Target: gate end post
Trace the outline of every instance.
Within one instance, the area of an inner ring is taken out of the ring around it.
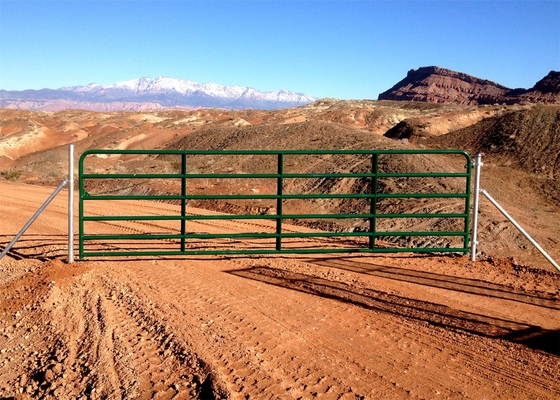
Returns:
[[[68,158],[69,156],[68,169],[68,263],[74,263],[74,145],[70,143],[69,147]]]
[[[475,176],[474,191],[473,214],[473,228],[472,232],[471,255],[471,261],[476,261],[476,256],[478,241],[477,242],[478,220],[479,203],[480,191],[480,185],[481,167],[483,166],[481,153],[476,153],[474,167],[475,165]]]

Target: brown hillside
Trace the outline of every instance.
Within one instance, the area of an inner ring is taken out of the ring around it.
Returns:
[[[102,113],[80,110],[70,110],[55,112],[29,111],[0,109],[0,171],[15,167],[23,177],[39,181],[50,181],[61,178],[64,174],[64,164],[53,169],[54,163],[44,163],[49,159],[65,160],[66,154],[66,144],[75,143],[77,154],[92,148],[126,149],[131,148],[156,148],[173,139],[182,137],[203,128],[214,127],[229,127],[269,125],[285,125],[308,121],[334,122],[340,125],[360,128],[372,133],[381,135],[404,119],[424,117],[435,122],[427,125],[426,130],[429,134],[443,134],[478,121],[492,111],[473,108],[466,110],[461,106],[411,102],[343,101],[324,99],[306,106],[272,111],[254,110],[236,111],[209,109],[191,111],[179,110],[170,110],[143,112],[122,112]]]
[[[426,145],[444,148],[463,148],[472,154],[483,153],[485,161],[500,166],[511,167],[535,175],[536,182],[542,182],[548,196],[560,203],[560,190],[557,183],[560,179],[560,106],[548,105],[544,105],[525,110],[511,112],[501,116],[486,119],[469,127],[461,129],[446,135],[424,141]]]
[[[533,88],[525,92],[520,94],[520,98],[529,102],[560,103],[560,72],[556,71],[552,71],[541,80],[535,84]]]

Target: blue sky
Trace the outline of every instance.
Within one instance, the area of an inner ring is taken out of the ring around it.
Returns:
[[[318,97],[331,97],[343,99],[373,99],[406,76],[407,70],[434,65],[488,79],[509,87],[531,87],[551,70],[560,71],[560,0],[448,0],[322,1],[318,0],[190,1],[75,0],[71,1],[43,0],[0,0],[0,89],[13,90],[51,88],[92,83],[109,84],[137,78],[165,76],[201,82],[247,86],[264,91],[287,90],[306,93]]]

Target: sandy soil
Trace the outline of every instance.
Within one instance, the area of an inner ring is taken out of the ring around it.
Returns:
[[[90,259],[66,264],[67,242],[66,195],[59,195],[0,263],[0,397],[73,399],[170,398],[343,399],[388,398],[555,399],[560,397],[560,274],[513,265],[504,260],[492,259],[471,263],[466,257],[417,255],[227,256]],[[0,248],[4,248],[53,189],[0,181]],[[151,207],[169,208],[169,204],[153,203]],[[221,227],[207,226],[209,233]]]

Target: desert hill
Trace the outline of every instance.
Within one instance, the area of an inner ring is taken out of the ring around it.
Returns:
[[[55,111],[79,109],[101,112],[137,111],[150,111],[171,109],[194,110],[204,108],[221,108],[225,110],[264,109],[274,109],[291,108],[311,103],[318,99],[310,95],[282,90],[274,92],[262,92],[252,88],[239,86],[226,86],[210,83],[201,83],[165,77],[141,78],[109,85],[92,84],[51,89],[12,91],[0,90],[0,107],[9,109]],[[378,100],[384,100],[458,104],[466,105],[538,103],[560,104],[560,72],[553,70],[529,89],[511,89],[492,81],[436,66],[430,66],[410,70],[405,78],[378,96]]]
[[[405,78],[386,91],[379,95],[378,100],[393,100],[463,104],[467,105],[500,104],[515,104],[527,102],[560,103],[560,72],[552,71],[530,89],[511,89],[492,81],[482,79],[466,74],[435,66],[409,70]]]
[[[527,110],[516,111],[494,118],[488,118],[477,123],[442,136],[425,141],[428,146],[436,145],[447,148],[461,148],[473,153],[482,152],[495,162],[503,165],[512,166],[531,173],[537,173],[552,179],[560,179],[560,120],[560,106],[548,106],[540,105]]]
[[[309,121],[285,125],[266,125],[238,127],[211,127],[200,130],[166,145],[170,149],[246,149],[249,142],[254,150],[277,149],[313,150],[326,149],[410,149],[409,145],[377,135],[373,135],[368,131],[336,123],[321,121]],[[304,157],[291,157],[288,163],[290,171],[305,172],[355,172],[366,173],[371,170],[371,160],[368,156],[311,155]],[[411,155],[407,156],[381,156],[379,162],[379,172],[391,172],[460,171],[464,164],[464,158],[453,159],[449,157]],[[371,179],[364,178],[331,180],[317,179],[298,180],[288,183],[285,190],[296,193],[371,193]],[[206,159],[189,162],[189,167],[204,173],[227,171],[251,173],[275,172],[276,163],[263,161],[261,156],[245,156],[238,159],[212,157],[211,164]],[[326,212],[349,213],[369,213],[369,202],[361,200],[337,199],[321,199],[311,204],[304,201],[293,201],[283,207],[285,212],[300,213],[303,209],[311,212],[314,207]],[[461,192],[462,188],[458,181],[439,181],[417,179],[407,185],[409,191],[415,193],[431,190],[442,192]],[[347,231],[368,230],[369,220],[320,220],[305,225],[328,230]],[[444,201],[429,205],[429,201],[420,201],[414,206],[427,212],[460,212],[462,201]],[[406,183],[401,179],[387,179],[378,181],[378,191],[388,193],[398,192]],[[377,203],[378,212],[407,212],[403,202],[386,199]],[[413,223],[417,229],[434,229],[433,222],[428,219],[400,221],[402,230],[410,229]],[[234,203],[213,202],[211,208],[229,212],[240,208],[240,201]],[[273,190],[256,180],[239,193],[248,194],[251,190],[261,192]],[[259,213],[274,212],[275,202],[267,204],[260,203]],[[451,243],[450,239],[436,240],[432,243],[423,242],[416,245],[439,245],[443,247]],[[385,220],[377,223],[380,230],[395,226],[393,221]],[[448,230],[461,230],[454,220]],[[213,187],[203,186],[203,191],[208,192]]]
[[[532,184],[554,204],[560,205],[560,191],[558,183],[560,179],[560,107],[555,105],[540,105],[527,110],[514,111],[501,116],[490,118],[440,137],[428,139],[423,142],[426,146],[444,148],[461,148],[472,154],[483,153],[486,162],[499,166],[517,169],[525,174],[530,174]]]
[[[483,185],[530,230],[541,244],[559,258],[557,238],[560,234],[558,222],[560,214],[557,188],[558,174],[558,106],[546,105],[475,106],[399,101],[339,101],[332,99],[322,99],[305,106],[279,110],[251,110],[231,111],[215,109],[101,113],[78,110],[66,110],[55,113],[0,109],[0,171],[4,177],[32,183],[55,185],[67,175],[67,143],[74,143],[77,156],[87,149],[183,148],[204,149],[258,149],[275,148],[298,149],[389,148],[463,148],[472,153],[484,152]],[[491,207],[483,205],[481,251],[483,256],[514,257],[521,263],[546,266],[536,251],[527,246],[527,241]],[[173,171],[170,161],[154,158],[143,160],[100,159],[92,168],[117,171],[158,169]],[[253,160],[240,158],[237,164],[224,166],[218,162],[212,167],[249,171],[260,166]],[[347,164],[362,168],[360,160],[315,160],[325,168],[338,169]],[[393,139],[383,136],[400,124],[413,126],[415,134],[408,137],[396,135]],[[445,168],[446,159],[429,161],[420,159],[413,162],[417,168]],[[357,210],[363,205],[332,201],[320,204],[326,209],[335,210],[352,207]],[[239,208],[256,206],[245,204],[226,204],[214,202],[209,208],[232,212]],[[334,188],[338,190],[368,191],[367,182],[354,182],[352,186]],[[363,229],[358,221],[351,226],[328,225],[328,229]],[[260,204],[254,212],[266,212],[272,205]],[[315,182],[308,185],[323,190],[334,190]],[[444,210],[447,205],[440,204],[429,210]],[[211,186],[202,185],[200,190],[211,190]],[[389,163],[384,166],[389,169],[399,167]],[[402,205],[384,204],[388,209]],[[260,189],[247,186],[243,190]],[[192,166],[204,170],[204,165]]]
[[[134,148],[139,145],[148,148],[156,148],[176,137],[181,137],[205,127],[229,127],[268,125],[285,125],[308,121],[324,121],[357,128],[381,135],[404,119],[423,118],[436,121],[425,129],[428,134],[436,135],[464,127],[501,111],[497,109],[478,109],[474,107],[466,108],[462,106],[411,102],[371,101],[340,101],[332,99],[322,99],[305,106],[272,111],[260,110],[248,110],[236,111],[215,109],[187,110],[166,110],[146,112],[114,112],[102,113],[83,110],[66,110],[53,112],[0,109],[0,169],[18,168],[23,175],[27,169],[33,169],[45,151],[48,157],[59,159],[52,153],[60,151],[64,159],[64,150],[58,147],[74,142],[77,153],[90,148]],[[37,173],[44,177],[49,173],[60,176],[58,172]]]

